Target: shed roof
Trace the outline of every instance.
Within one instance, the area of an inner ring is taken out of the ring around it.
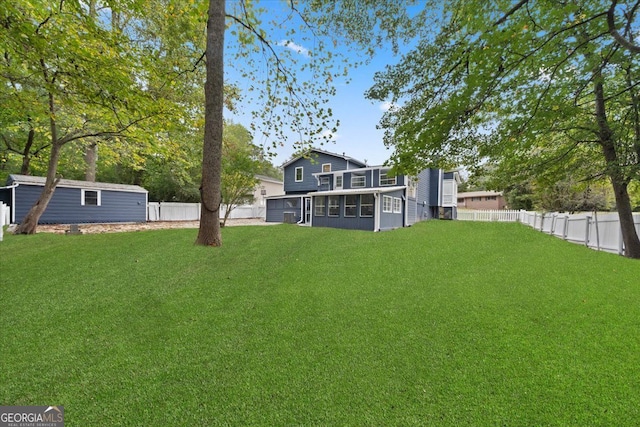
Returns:
[[[83,181],[78,180],[60,179],[60,180],[56,187],[88,189],[105,190],[130,192],[147,193],[148,191],[141,186],[121,184]],[[14,184],[25,185],[31,185],[44,186],[46,179],[47,178],[43,177],[12,174],[8,176],[8,185]]]

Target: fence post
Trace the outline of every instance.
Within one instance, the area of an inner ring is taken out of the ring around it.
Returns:
[[[585,236],[585,246],[589,247],[589,239],[590,221],[591,217],[588,215],[584,218],[586,219]]]
[[[567,240],[568,233],[569,219],[569,215],[567,214],[565,214],[565,218],[563,230],[563,234],[562,236],[563,240]]]
[[[596,247],[599,252],[600,250],[600,246],[599,241],[600,239],[599,235],[599,231],[598,220],[597,211],[594,211],[595,230],[596,236]]]
[[[5,204],[1,202],[0,203],[0,241],[3,241],[3,237],[5,216]]]

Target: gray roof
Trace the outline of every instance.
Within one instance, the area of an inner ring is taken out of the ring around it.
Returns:
[[[365,163],[354,158],[347,156],[343,154],[342,155],[338,154],[313,148],[304,153],[293,158],[281,165],[282,169],[283,168],[296,161],[301,158],[309,156],[313,152],[324,154],[349,161],[365,167],[366,165]]]
[[[81,181],[77,180],[61,179],[57,185],[57,187],[104,190],[147,193],[147,190],[140,186],[132,185],[97,182]],[[31,185],[44,186],[46,178],[44,177],[10,174],[8,180],[8,184]]]

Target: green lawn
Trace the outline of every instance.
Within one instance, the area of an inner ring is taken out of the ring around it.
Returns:
[[[407,229],[378,233],[288,226],[223,228],[224,246],[216,249],[193,246],[197,230],[172,230],[77,236],[42,234],[31,236],[6,236],[0,244],[0,405],[63,405],[68,426],[330,425],[379,426],[438,425],[447,426],[640,425],[640,262],[570,244],[518,224],[430,221]]]

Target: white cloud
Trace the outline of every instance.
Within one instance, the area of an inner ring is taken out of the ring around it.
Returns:
[[[335,141],[340,138],[340,135],[336,133],[333,133],[331,130],[327,129],[323,131],[320,136],[323,140],[334,141]]]
[[[291,50],[304,56],[309,57],[310,53],[308,49],[291,41],[287,40],[283,40],[278,43],[279,46],[281,46],[285,47]]]
[[[381,110],[385,112],[392,110],[396,110],[398,108],[397,105],[389,101],[386,101],[378,105],[380,109]]]

